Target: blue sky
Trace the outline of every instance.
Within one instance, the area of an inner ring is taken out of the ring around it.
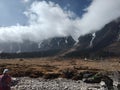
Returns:
[[[60,6],[64,8],[65,7],[66,7],[70,10],[76,13],[76,14],[81,16],[84,12],[83,9],[84,9],[89,6],[89,5],[91,2],[91,0],[49,0],[47,1],[52,1],[59,4]]]
[[[0,0],[0,26],[8,26],[15,25],[19,23],[21,25],[26,25],[28,21],[28,18],[23,14],[26,9],[28,9],[32,3],[33,2],[36,0],[31,0],[30,2],[26,2],[25,4],[24,0]],[[72,11],[79,16],[81,16],[84,12],[84,10],[83,9],[87,7],[90,4],[91,0],[48,0],[46,1],[51,1],[56,3],[60,5],[64,10],[65,8]],[[37,0],[40,1],[42,0]]]
[[[20,0],[10,0],[8,3],[8,0],[0,0],[0,13],[1,11],[0,18],[0,24],[1,26],[5,26],[14,25],[18,23],[24,24],[24,21],[25,23],[27,19],[26,18],[23,14],[23,10],[24,11],[26,7],[22,2],[21,4]]]

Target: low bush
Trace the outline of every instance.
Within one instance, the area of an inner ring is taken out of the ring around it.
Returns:
[[[72,79],[77,73],[77,71],[73,69],[66,69],[61,71],[62,78]]]
[[[42,77],[45,79],[54,79],[59,77],[61,75],[58,73],[47,73]]]

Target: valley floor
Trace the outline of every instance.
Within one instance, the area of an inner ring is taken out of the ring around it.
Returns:
[[[0,73],[2,73],[2,71],[5,67],[6,68],[10,69],[12,75],[14,75],[16,73],[17,76],[17,72],[25,72],[23,73],[27,72],[30,73],[29,71],[33,72],[34,74],[34,72],[51,73],[59,73],[63,70],[67,69],[71,69],[75,70],[74,69],[80,72],[85,71],[96,71],[105,72],[120,71],[120,58],[110,58],[102,60],[91,60],[86,58],[84,59],[69,59],[53,58],[31,58],[27,59],[21,58],[23,59],[0,59]]]
[[[47,57],[49,58],[35,58],[23,59],[25,58],[17,59],[0,59],[0,71],[1,75],[4,68],[8,68],[10,70],[10,74],[12,77],[16,77],[18,80],[18,82],[12,87],[13,89],[11,90],[27,90],[26,88],[29,90],[108,90],[106,89],[99,89],[101,86],[100,84],[101,80],[104,80],[108,86],[111,86],[112,81],[111,80],[112,78],[113,82],[119,82],[120,78],[119,79],[120,71],[120,58],[109,58],[102,60],[93,60],[85,58],[86,59],[71,59],[55,58],[51,58]],[[38,87],[35,85],[38,85],[40,89],[29,89],[30,88]],[[98,88],[98,89],[84,89],[85,88]],[[89,84],[86,84],[86,82],[89,82]],[[85,87],[82,89],[80,89],[80,88]],[[19,88],[23,88],[24,89],[19,89]],[[98,82],[97,83],[97,84],[94,83]],[[108,76],[103,76],[106,75]],[[32,83],[32,87],[31,85]]]

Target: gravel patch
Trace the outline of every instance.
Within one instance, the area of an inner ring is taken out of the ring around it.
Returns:
[[[13,90],[106,90],[108,89],[104,89],[101,85],[100,87],[100,84],[87,84],[81,81],[77,81],[64,79],[60,78],[52,80],[44,79],[40,78],[34,79],[26,77],[21,77],[23,78],[17,78],[18,83],[17,84],[17,85],[11,87],[12,89]]]

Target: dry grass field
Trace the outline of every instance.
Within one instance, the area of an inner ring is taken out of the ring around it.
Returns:
[[[49,58],[32,58],[28,59],[0,59],[0,73],[2,73],[3,69],[6,68],[10,69],[10,74],[15,77],[20,77],[25,76],[36,77],[55,78],[62,76],[64,75],[62,75],[65,70],[70,72],[71,70],[71,74],[73,72],[83,72],[87,71],[94,72],[105,72],[120,71],[120,59],[118,58],[114,58],[102,60],[94,60],[86,59],[88,60],[80,59],[65,59]]]

